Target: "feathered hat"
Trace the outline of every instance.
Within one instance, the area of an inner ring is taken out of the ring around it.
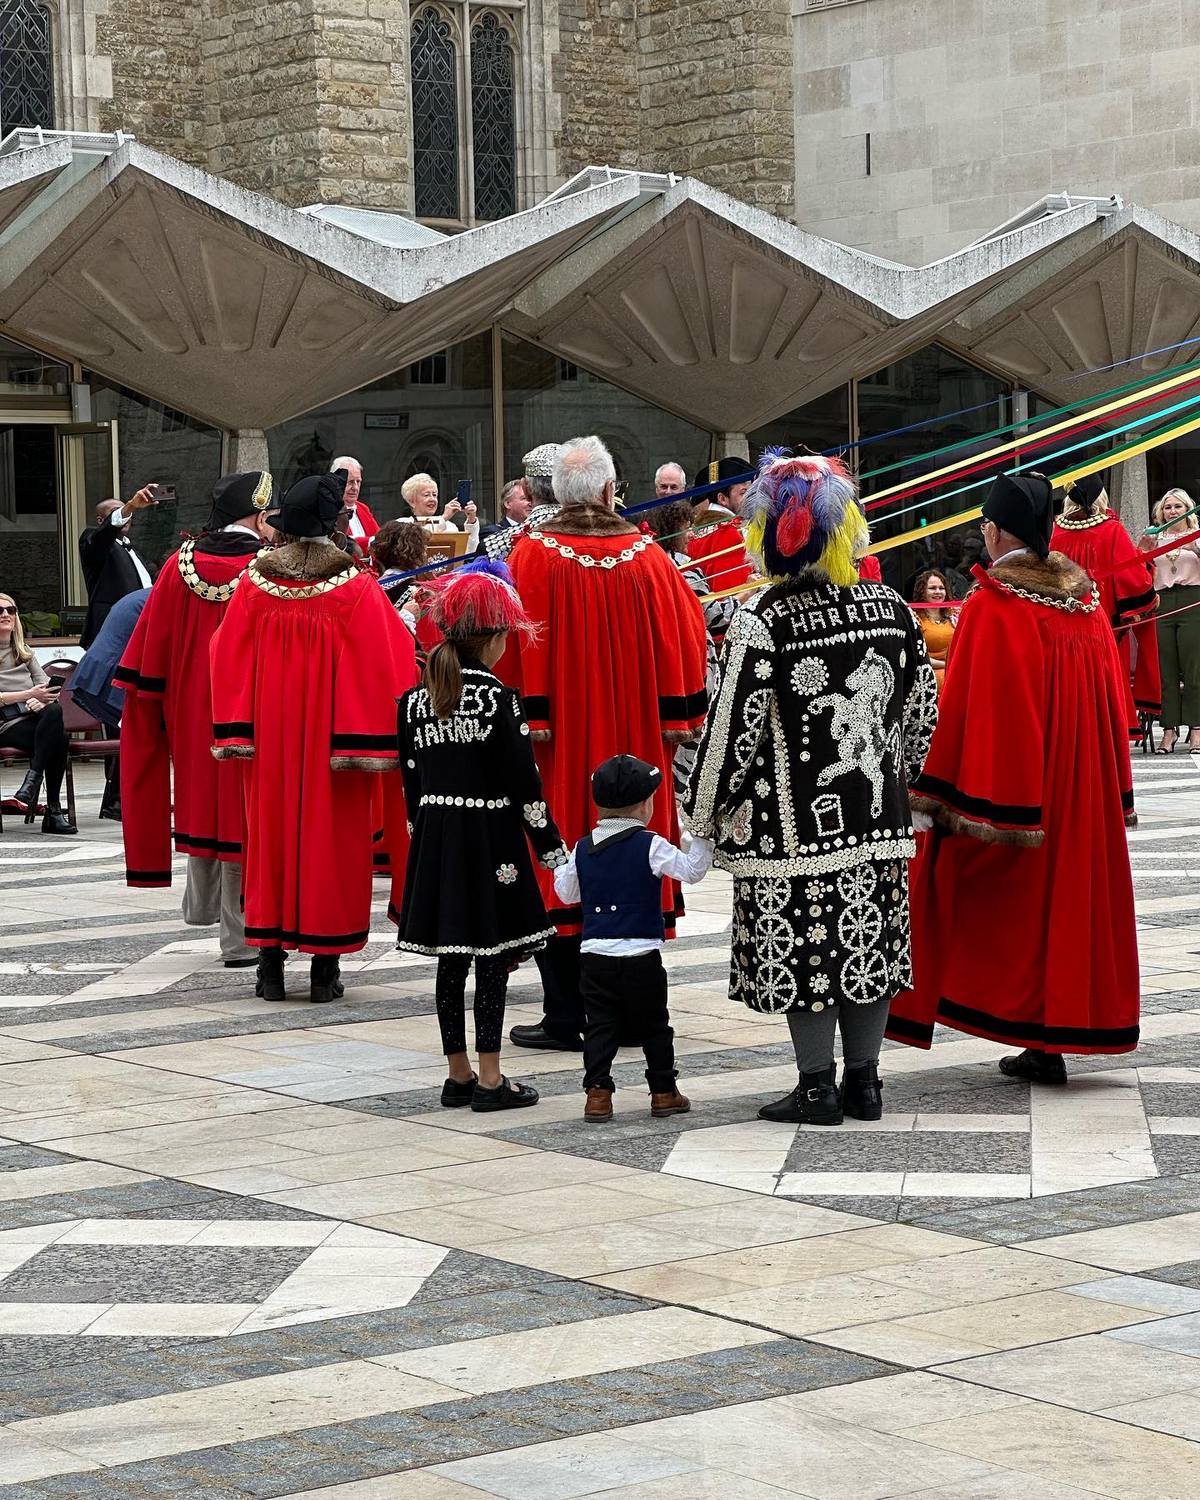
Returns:
[[[508,566],[502,559],[480,556],[465,564],[459,569],[459,576],[478,573],[487,575],[497,579],[510,587],[514,586],[513,576]]]
[[[468,571],[464,569],[441,579],[431,586],[430,618],[446,640],[457,641],[509,631],[532,632],[535,624],[526,613],[514,588],[502,579],[481,571]]]
[[[747,522],[746,545],[762,571],[769,577],[790,576],[809,569],[825,575],[833,582],[846,587],[858,581],[856,559],[864,554],[870,541],[866,520],[857,502],[856,487],[846,467],[838,458],[812,454],[790,455],[785,449],[771,448],[761,454],[757,475],[743,500],[742,515]]]

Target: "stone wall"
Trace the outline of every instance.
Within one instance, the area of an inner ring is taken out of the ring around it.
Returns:
[[[791,24],[787,0],[637,0],[640,161],[645,169],[689,174],[746,202],[785,217],[791,217],[794,179]]]
[[[638,6],[645,0],[558,0],[558,47],[550,82],[561,99],[561,129],[557,142],[560,174],[565,179],[590,164],[632,168],[641,166],[638,81]]]
[[[106,131],[124,130],[167,154],[201,165],[205,161],[202,77],[198,63],[200,43],[200,6],[196,0],[122,0],[93,14],[95,55],[105,59],[111,67],[111,97],[99,100],[95,106],[97,128]],[[68,128],[87,128],[87,116],[72,119]],[[85,77],[85,69],[72,69]]]
[[[837,4],[791,0],[794,16],[797,223],[831,238],[912,264],[926,263],[971,242],[1049,192],[1122,196],[1200,230],[1200,7],[1195,0],[871,0]]]

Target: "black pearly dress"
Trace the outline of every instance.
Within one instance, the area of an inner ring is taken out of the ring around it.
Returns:
[[[485,956],[534,951],[554,934],[534,875],[530,843],[544,869],[553,869],[569,857],[546,804],[518,694],[481,666],[464,666],[461,703],[448,719],[438,720],[424,687],[412,689],[399,700],[398,731],[402,775],[412,835],[397,944],[400,949],[430,955],[451,954]]]

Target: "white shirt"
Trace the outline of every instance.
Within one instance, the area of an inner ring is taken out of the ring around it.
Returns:
[[[242,525],[238,523],[233,523],[222,528],[223,533],[236,533],[248,535],[261,542],[261,537],[259,533],[251,528]]]
[[[347,536],[356,539],[365,539],[366,535],[365,529],[357,514],[357,504],[348,508],[350,513],[347,525]]]
[[[433,533],[442,534],[453,532],[459,529],[453,522],[439,516],[423,517],[410,516],[398,518],[402,521],[422,525]],[[478,519],[472,523],[467,523],[463,528],[467,538],[467,552],[474,551],[478,545],[480,523]]]
[[[140,588],[151,588],[153,580],[136,550],[126,538],[126,548],[140,579]],[[110,524],[120,529],[130,522],[131,517],[126,515],[123,508],[110,513]]]
[[[1032,552],[1029,547],[1022,546],[1011,550],[1000,557],[993,560],[991,564],[993,568],[999,564],[1011,558],[1022,555],[1028,555]]]
[[[714,845],[708,840],[693,838],[687,851],[680,850],[658,834],[654,834],[648,853],[649,866],[653,874],[661,878],[672,878],[686,884],[696,884],[711,868]],[[606,939],[585,939],[580,946],[582,952],[614,957],[632,957],[663,949],[663,940],[655,938],[610,938]],[[581,892],[573,850],[565,863],[554,871],[555,895],[568,906],[580,901]],[[602,819],[592,831],[593,846],[598,849],[615,836],[631,829],[645,826],[638,820],[629,818]]]

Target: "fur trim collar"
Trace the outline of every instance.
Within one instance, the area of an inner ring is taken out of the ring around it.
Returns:
[[[585,537],[599,537],[619,535],[638,535],[638,528],[607,507],[595,505],[562,507],[550,521],[543,523],[542,529],[552,534]]]
[[[984,577],[994,583],[1041,603],[1061,607],[1069,603],[1083,604],[1095,590],[1092,581],[1080,567],[1062,553],[1050,552],[1045,560],[1030,554],[1007,559],[995,565]]]
[[[325,580],[357,568],[357,562],[330,540],[318,539],[289,542],[260,557],[255,567],[262,577],[273,580],[304,583]]]

